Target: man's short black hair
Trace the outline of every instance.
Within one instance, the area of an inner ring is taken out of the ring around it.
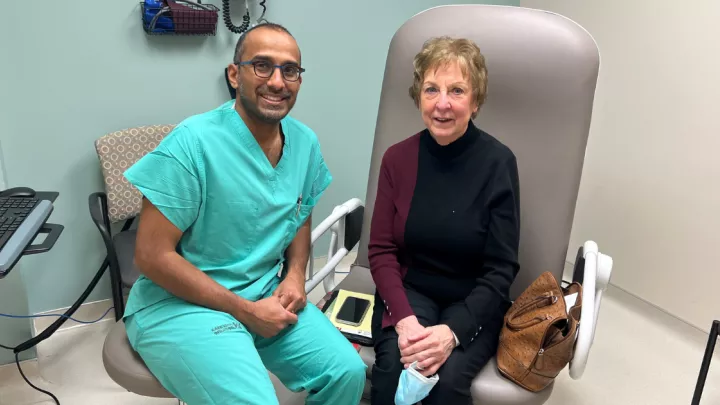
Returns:
[[[294,38],[287,28],[279,24],[275,23],[266,22],[266,23],[259,24],[249,29],[242,34],[241,35],[238,40],[235,48],[235,52],[233,60],[234,63],[239,63],[244,50],[244,43],[249,33],[257,29],[262,28],[271,29],[276,31],[283,32]]]

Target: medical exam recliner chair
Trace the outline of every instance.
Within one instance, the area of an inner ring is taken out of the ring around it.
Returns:
[[[381,157],[388,147],[423,129],[422,117],[407,93],[412,80],[412,59],[428,38],[444,35],[470,38],[479,45],[486,58],[489,73],[488,98],[475,121],[478,126],[499,139],[516,153],[519,167],[521,195],[521,214],[520,271],[511,291],[513,300],[542,272],[549,271],[560,281],[564,269],[588,136],[599,65],[599,53],[593,38],[579,25],[560,15],[543,11],[515,7],[484,5],[452,5],[433,8],[414,16],[397,31],[390,43],[378,114],[365,204],[356,198],[336,207],[331,215],[313,229],[313,243],[325,232],[332,232],[327,264],[321,269],[309,268],[308,291],[322,285],[326,292],[339,288],[372,294],[375,290],[368,263],[367,248]],[[582,377],[591,347],[603,292],[610,279],[612,259],[598,251],[597,243],[589,241],[578,247],[573,278],[584,285],[583,307],[573,360],[568,368],[571,378]],[[128,344],[123,323],[119,321],[110,332],[103,350],[103,359],[109,375],[125,389],[145,396],[172,397],[154,378]],[[478,375],[471,386],[474,403],[480,405],[541,405],[552,395],[554,384],[537,394],[527,391],[501,376],[494,358]],[[334,268],[358,242],[357,258],[346,278],[336,286]],[[302,404],[306,393],[291,394],[272,377],[281,405]],[[368,366],[367,400],[374,357],[373,348],[363,347],[359,353]]]

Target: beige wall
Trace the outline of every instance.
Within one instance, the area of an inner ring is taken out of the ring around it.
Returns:
[[[591,133],[571,241],[573,247],[588,239],[597,240],[601,250],[615,257],[613,284],[704,330],[708,329],[712,320],[720,318],[720,129],[720,0],[673,1],[656,0],[522,0],[521,6],[559,12],[584,26],[596,38],[601,54],[601,70]]]

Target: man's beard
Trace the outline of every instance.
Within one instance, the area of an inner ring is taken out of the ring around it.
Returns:
[[[240,102],[243,108],[247,113],[249,115],[263,123],[268,124],[277,124],[287,115],[292,107],[292,104],[289,103],[287,111],[281,110],[268,110],[262,111],[245,93],[245,86],[241,83],[239,86],[237,94]],[[289,98],[291,95],[287,92],[276,94],[266,90],[266,93],[283,97]]]

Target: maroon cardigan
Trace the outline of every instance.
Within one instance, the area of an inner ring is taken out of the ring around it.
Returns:
[[[403,318],[414,315],[406,294],[402,281],[408,270],[407,265],[399,262],[398,257],[404,246],[405,227],[415,187],[416,174],[418,170],[418,156],[420,141],[419,133],[388,148],[382,159],[372,220],[369,247],[369,260],[371,272],[379,294],[383,297],[386,310],[383,315],[382,327],[393,326]]]

